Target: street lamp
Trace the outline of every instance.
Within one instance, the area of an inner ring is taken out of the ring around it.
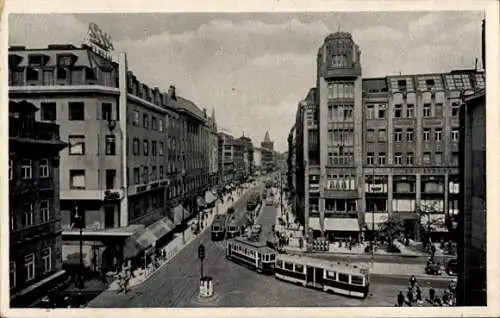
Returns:
[[[83,228],[83,216],[78,214],[78,207],[75,203],[75,220],[77,225],[79,229],[79,237],[80,243],[79,241],[80,253],[80,275],[79,288],[82,289],[84,288],[83,271],[83,232],[82,234]]]

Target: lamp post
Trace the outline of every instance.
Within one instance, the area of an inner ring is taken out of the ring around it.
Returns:
[[[82,289],[84,288],[83,271],[83,232],[82,234],[83,228],[83,216],[78,214],[78,207],[75,203],[75,217],[76,223],[79,229],[79,237],[80,243],[79,241],[80,255],[80,262],[79,267],[80,271],[79,278],[79,288]]]

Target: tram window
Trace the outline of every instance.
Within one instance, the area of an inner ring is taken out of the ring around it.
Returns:
[[[270,255],[270,260],[273,261],[275,260],[275,255],[273,254]]]
[[[284,267],[287,271],[288,270],[293,271],[293,263],[291,263],[285,262]]]
[[[362,276],[352,275],[351,276],[351,284],[356,285],[363,285],[363,278]]]
[[[284,263],[280,260],[278,260],[276,261],[276,265],[278,268],[282,268],[283,264]]]
[[[304,266],[303,265],[295,264],[295,271],[301,273],[303,273],[304,269]]]
[[[327,278],[334,280],[336,279],[336,272],[332,271],[327,271]]]
[[[349,275],[341,273],[338,273],[338,278],[336,279],[340,282],[347,283],[349,283]]]

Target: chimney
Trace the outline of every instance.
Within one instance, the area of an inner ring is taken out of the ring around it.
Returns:
[[[175,87],[174,85],[170,85],[168,92],[168,96],[169,95],[171,99],[176,100],[177,100],[176,96]]]
[[[203,108],[203,112],[205,120],[207,117],[207,112],[206,108]]]

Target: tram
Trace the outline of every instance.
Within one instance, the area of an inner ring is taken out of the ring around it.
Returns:
[[[227,241],[226,252],[226,258],[231,261],[245,265],[251,269],[255,270],[260,273],[267,274],[274,274],[274,268],[276,255],[276,251],[258,242],[253,242],[240,238],[236,238]]]
[[[298,284],[304,287],[310,287],[320,289],[324,291],[359,298],[364,298],[368,295],[369,287],[369,274],[367,270],[355,265],[312,258],[304,256],[281,254],[276,255],[275,272],[275,277],[278,279]]]
[[[238,226],[234,220],[228,220],[227,224],[226,225],[226,237],[229,238],[233,238],[237,236],[240,234],[240,230],[238,227]]]
[[[212,223],[211,230],[211,237],[212,241],[221,240],[223,240],[225,236],[226,219],[226,215],[216,215]]]

